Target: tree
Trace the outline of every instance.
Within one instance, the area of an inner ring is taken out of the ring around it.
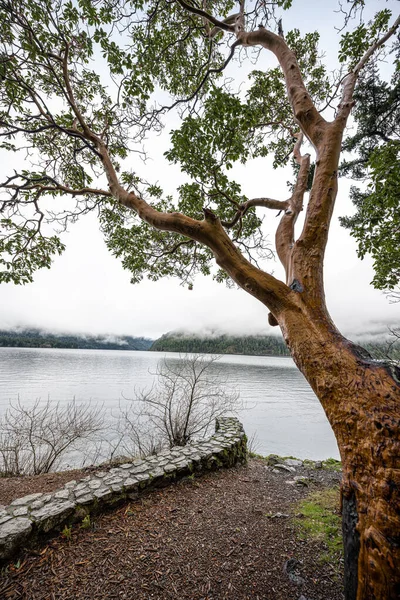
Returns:
[[[19,400],[14,404],[10,403],[0,422],[0,472],[5,476],[36,475],[50,472],[58,467],[69,450],[82,450],[89,440],[93,441],[98,433],[103,429],[104,413],[97,408],[86,405],[78,405],[74,400],[61,407],[59,403],[51,404],[49,400],[43,403],[36,399],[32,407],[24,407]]]
[[[358,254],[362,259],[368,252],[374,259],[375,276],[372,283],[376,288],[386,290],[392,299],[400,299],[396,286],[400,279],[400,219],[399,215],[400,197],[399,163],[400,159],[400,44],[396,44],[394,60],[395,68],[390,83],[381,79],[377,61],[371,61],[359,79],[354,93],[355,109],[352,114],[357,125],[356,134],[347,137],[343,145],[343,151],[357,152],[357,156],[342,162],[341,173],[368,184],[365,192],[354,185],[351,189],[351,197],[356,209],[354,216],[341,218],[342,225],[350,230],[358,243]]]
[[[179,360],[164,359],[157,368],[156,376],[157,384],[150,390],[137,393],[130,404],[121,408],[118,431],[129,443],[123,442],[122,447],[127,449],[129,455],[133,455],[139,451],[140,456],[156,453],[162,449],[177,446],[184,446],[196,439],[206,436],[215,424],[215,419],[237,411],[240,407],[238,394],[234,390],[230,390],[222,371],[215,363],[218,357],[213,356],[205,359],[198,355],[190,355]]]
[[[371,21],[342,34],[340,58],[343,71],[340,100],[332,121],[321,113],[335,101],[334,87],[318,57],[316,32],[302,37],[297,29],[283,34],[282,21],[275,22],[275,9],[290,9],[291,1],[241,3],[234,16],[232,0],[198,3],[193,0],[115,1],[100,0],[52,1],[0,0],[2,55],[1,119],[3,146],[10,154],[22,149],[30,156],[31,169],[17,169],[3,183],[2,281],[28,282],[36,269],[50,266],[52,255],[62,251],[61,239],[48,231],[46,220],[66,225],[87,211],[97,209],[108,246],[132,273],[132,281],[174,274],[191,285],[195,272],[210,273],[212,260],[218,264],[217,280],[229,278],[268,307],[270,325],[279,325],[294,360],[319,398],[337,438],[343,464],[342,500],[345,541],[346,599],[396,599],[400,590],[400,532],[399,429],[400,372],[393,366],[373,361],[365,351],[344,338],[333,324],[324,301],[323,260],[338,187],[338,173],[343,134],[354,103],[353,96],[357,80],[371,58],[378,55],[399,28],[400,18],[394,21],[386,8]],[[165,111],[177,109],[183,118],[181,128],[173,132],[169,160],[179,164],[190,180],[179,187],[179,198],[165,197],[160,186],[143,182],[137,172],[124,170],[123,159],[136,150],[148,131],[160,129]],[[290,197],[284,201],[266,197],[247,199],[233,178],[235,162],[273,153],[276,167],[289,161],[292,148],[297,173]],[[276,57],[280,67],[253,71],[245,94],[233,94],[220,78],[238,51],[258,54],[265,49]],[[276,251],[286,271],[285,283],[264,270],[265,245],[257,208],[282,212],[276,235]],[[295,225],[310,186],[303,231],[295,240]],[[303,137],[308,139],[317,157],[311,178],[310,154],[302,154]],[[60,196],[71,196],[77,204],[71,209],[57,209]],[[352,13],[365,4],[362,0],[347,3]],[[154,105],[154,92],[160,93],[165,105]]]

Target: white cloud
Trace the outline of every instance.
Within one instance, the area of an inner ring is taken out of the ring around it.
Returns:
[[[144,335],[154,338],[167,331],[180,328],[196,331],[207,329],[217,329],[234,333],[261,333],[272,332],[267,323],[267,309],[245,292],[235,289],[229,290],[208,279],[199,277],[192,291],[181,287],[177,280],[167,279],[156,283],[145,281],[133,287],[129,282],[129,275],[107,251],[92,215],[82,219],[66,237],[68,247],[64,255],[56,259],[51,271],[41,271],[36,275],[35,283],[22,287],[3,285],[0,291],[0,327],[31,326],[65,332]],[[400,305],[390,305],[382,294],[372,289],[369,284],[373,275],[370,262],[357,260],[354,242],[346,231],[339,226],[337,216],[349,213],[352,209],[348,196],[348,182],[339,180],[340,189],[325,262],[325,274],[327,303],[333,318],[345,333],[360,332],[370,327],[372,322],[385,324],[399,322]],[[286,181],[290,178],[290,170],[276,172],[271,169],[270,161],[259,159],[250,165],[235,167],[235,175],[242,184],[244,193],[250,197],[266,195],[282,199],[287,197]],[[177,123],[170,121],[161,137],[154,138],[149,147],[151,159],[143,169],[145,177],[150,180],[156,179],[171,193],[182,181],[178,167],[166,165],[163,155],[168,143],[166,133]],[[314,1],[312,9],[312,23],[302,7],[294,5],[293,25],[308,31],[316,26],[321,33],[322,45],[328,49],[328,61],[332,61],[333,49],[337,39],[331,20],[327,18],[325,3]],[[277,221],[273,212],[265,216],[272,240]],[[277,263],[269,263],[277,275],[283,273]],[[2,170],[12,165],[9,159],[2,162]],[[380,4],[371,2],[367,9],[372,11]],[[288,30],[293,24],[283,21]]]

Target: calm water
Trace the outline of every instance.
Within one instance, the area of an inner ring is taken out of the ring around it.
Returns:
[[[151,387],[158,362],[164,358],[179,360],[179,355],[170,353],[87,350],[0,348],[0,415],[4,412],[10,400],[15,401],[18,397],[22,403],[28,406],[39,398],[61,403],[70,401],[75,397],[77,401],[103,405],[109,413],[117,412],[121,399],[135,396],[133,391]],[[282,357],[260,357],[224,355],[218,362],[231,385],[237,389],[247,406],[239,415],[248,436],[256,435],[256,451],[261,454],[277,453],[283,455],[293,455],[303,458],[320,459],[331,457],[339,458],[336,442],[324,413],[311,389],[290,358]]]

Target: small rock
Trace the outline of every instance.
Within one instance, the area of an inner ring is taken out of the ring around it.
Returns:
[[[80,498],[84,497],[85,496],[89,493],[90,493],[90,489],[87,487],[85,488],[74,492],[75,498],[77,502],[80,502]]]
[[[284,464],[278,463],[277,462],[274,466],[274,467],[273,471],[276,472],[276,470],[284,471],[289,472],[295,472],[295,468]]]
[[[1,517],[0,518],[0,525],[1,525],[6,522],[13,518],[11,514],[6,514]]]
[[[93,501],[93,497],[90,493],[78,498],[77,501],[79,505],[85,505],[90,503]]]
[[[293,459],[289,458],[284,460],[284,464],[293,467],[299,467],[303,465],[303,461],[299,459]]]
[[[148,470],[149,466],[148,464],[143,463],[143,464],[136,466],[135,466],[130,469],[130,473],[135,475],[141,473],[142,473]]]
[[[161,477],[164,475],[164,469],[160,467],[156,467],[151,470],[150,475],[152,478],[156,478]]]
[[[31,517],[39,524],[39,528],[45,532],[49,531],[67,518],[73,511],[75,507],[75,504],[69,501],[61,501],[57,502],[51,503],[40,509],[31,513]]]
[[[87,483],[85,482],[83,482],[76,485],[75,490],[74,488],[75,493],[87,488]]]
[[[65,483],[64,487],[69,489],[75,487],[77,483],[77,481],[76,480],[72,480],[70,481],[66,483]]]
[[[323,468],[323,464],[322,461],[317,461],[314,463],[314,467],[317,469],[321,469]]]
[[[63,489],[55,493],[54,496],[55,499],[61,499],[65,500],[69,499],[70,490],[67,488],[68,489]]]
[[[31,494],[17,499],[12,502],[11,501],[11,506],[20,506],[28,504],[32,501],[36,500],[44,495],[41,493],[34,493],[36,494]]]
[[[137,486],[138,482],[139,481],[135,478],[128,477],[125,481],[123,485],[124,489],[127,491],[132,491]]]
[[[111,486],[115,485],[122,484],[123,480],[121,477],[117,477],[111,476],[113,477],[108,477],[103,480],[106,485]]]
[[[3,559],[9,557],[19,545],[22,545],[29,535],[32,528],[32,523],[30,519],[22,517],[19,517],[2,524],[0,528],[0,557]]]
[[[97,480],[93,479],[95,480],[90,481],[88,485],[91,490],[99,489],[103,484],[103,482],[99,480]]]
[[[278,512],[274,514],[268,514],[266,515],[267,517],[272,519],[279,518],[289,518],[289,514],[287,514]]]
[[[147,463],[150,464],[155,465],[153,464],[158,464],[159,458],[158,460],[158,456],[149,456],[146,460]],[[129,466],[133,466],[132,464]]]
[[[99,500],[106,500],[110,498],[113,494],[111,490],[107,488],[102,488],[104,489],[95,490],[94,492],[94,496]]]
[[[135,474],[134,477],[138,482],[142,481],[150,479],[149,478],[149,474],[147,473],[138,473],[140,474]]]
[[[22,516],[26,516],[28,513],[28,507],[26,506],[22,506],[18,508],[13,512],[14,517]]]
[[[164,468],[165,473],[170,473],[176,470],[176,466],[175,465],[170,463],[170,464],[165,465]]]
[[[287,574],[290,581],[298,586],[306,582],[298,573],[298,569],[300,566],[300,562],[293,558],[291,558],[284,563],[283,571]]]
[[[212,449],[213,453],[218,453],[223,451],[224,449],[221,445],[217,444],[218,445],[213,445]]]
[[[119,484],[113,484],[111,485],[111,489],[112,489],[114,493],[118,493],[122,492],[123,488],[123,484],[121,483],[117,483]]]
[[[188,467],[190,461],[184,460],[177,463],[176,464],[176,468],[179,469],[184,469]]]

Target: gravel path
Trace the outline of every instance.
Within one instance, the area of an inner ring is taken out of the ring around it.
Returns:
[[[81,600],[120,599],[131,600],[166,599],[215,600],[219,599],[298,600],[342,600],[341,575],[337,565],[319,564],[318,558],[323,549],[322,544],[301,541],[296,535],[292,521],[297,502],[311,491],[338,483],[338,474],[320,470],[311,473],[302,468],[297,473],[313,476],[314,480],[309,487],[299,487],[286,483],[294,475],[286,472],[275,473],[263,460],[251,459],[247,466],[212,473],[195,480],[190,479],[161,490],[152,492],[138,500],[97,518],[88,528],[74,527],[69,539],[60,535],[34,553],[27,554],[4,569],[0,585],[0,597],[9,600]],[[20,489],[18,496],[39,490],[40,478],[24,478],[29,491]],[[59,488],[56,476],[52,483]],[[0,488],[0,502],[4,500]]]

